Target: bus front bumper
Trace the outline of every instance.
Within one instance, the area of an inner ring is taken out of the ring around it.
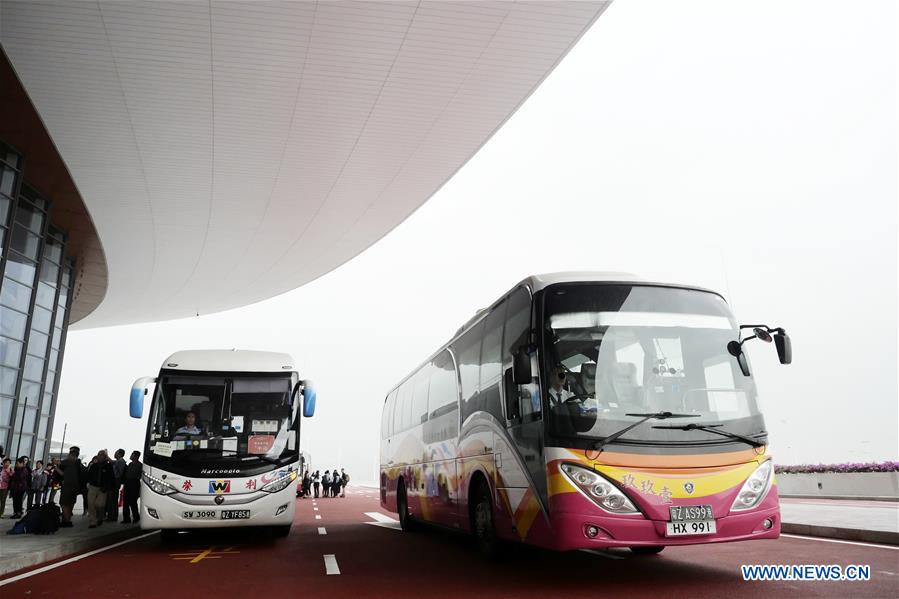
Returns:
[[[141,493],[140,522],[141,528],[147,530],[170,529],[190,529],[289,525],[293,522],[296,502],[294,485],[288,485],[287,489],[271,494],[266,494],[252,501],[244,503],[228,503],[227,499],[220,505],[216,505],[211,497],[208,505],[198,505],[185,503],[176,499],[177,495],[160,495],[153,493]],[[222,511],[231,513],[249,511],[249,517],[223,518]]]
[[[641,515],[629,517],[611,517],[597,514],[559,513],[553,515],[553,528],[558,532],[556,549],[563,550],[592,549],[613,547],[668,546],[714,543],[756,539],[776,539],[780,536],[781,523],[779,506],[757,509],[744,513],[731,514],[716,519],[716,532],[712,534],[675,536],[666,536],[666,521],[649,520]],[[594,539],[587,535],[590,527],[598,529]]]

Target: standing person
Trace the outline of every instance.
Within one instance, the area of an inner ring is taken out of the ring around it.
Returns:
[[[44,503],[54,503],[57,494],[61,486],[62,480],[62,473],[59,465],[60,463],[59,458],[51,458],[51,463],[47,465],[48,482],[47,492],[45,492],[45,496]]]
[[[73,510],[82,486],[82,481],[85,477],[82,465],[79,458],[80,450],[78,446],[72,446],[69,451],[68,457],[60,464],[59,469],[62,475],[60,490],[60,505],[62,512],[62,520],[61,527],[73,527],[72,521]]]
[[[42,505],[44,491],[47,486],[48,477],[45,471],[42,460],[38,460],[35,464],[34,470],[32,471],[30,485],[28,491],[28,507],[29,511],[33,507]]]
[[[339,495],[342,482],[342,480],[336,468],[332,471],[332,484],[331,489],[332,497],[336,497]]]
[[[107,495],[106,515],[108,521],[114,522],[118,521],[118,506],[120,490],[123,483],[123,478],[127,462],[124,460],[125,450],[120,448],[114,453],[115,459],[112,463],[114,478],[110,485],[110,489]]]
[[[11,465],[11,461],[8,457],[3,457],[2,462],[2,468],[0,468],[0,518],[5,511],[6,503],[9,492],[9,486],[13,470]]]
[[[134,523],[138,523],[140,519],[140,514],[138,508],[138,502],[140,491],[140,482],[142,474],[142,464],[139,460],[141,452],[134,450],[130,456],[130,462],[126,467],[123,477],[124,490],[123,513],[122,524]]]
[[[10,481],[9,487],[13,502],[13,508],[14,512],[12,517],[17,519],[22,517],[24,512],[23,505],[25,496],[30,486],[31,472],[27,465],[27,458],[21,455],[16,461]]]
[[[331,475],[330,470],[326,470],[324,474],[322,479],[323,491],[323,497],[331,497],[331,491],[332,479]]]
[[[347,487],[350,478],[343,468],[341,468],[341,486],[342,488],[340,497],[345,497],[346,485]]]
[[[314,498],[318,498],[320,493],[320,482],[321,478],[318,469],[312,476],[312,482],[314,493]]]
[[[311,488],[311,479],[310,475],[307,470],[304,474],[302,486],[303,491],[302,495],[304,498],[309,497]]]
[[[88,463],[87,467],[83,468],[82,472],[84,476],[80,479],[81,483],[80,494],[82,498],[83,512],[82,517],[89,517],[89,508],[87,480],[87,471],[92,465],[96,463],[97,457],[94,455]]]
[[[95,528],[102,525],[106,508],[106,499],[107,493],[111,488],[114,475],[110,461],[106,450],[101,449],[89,467],[87,473],[88,507],[89,528]]]

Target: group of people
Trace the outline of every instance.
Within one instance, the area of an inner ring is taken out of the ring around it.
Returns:
[[[61,527],[72,527],[72,517],[77,498],[81,495],[90,528],[96,528],[104,522],[117,522],[119,517],[119,494],[123,489],[123,524],[139,521],[138,502],[142,469],[139,450],[132,452],[129,463],[124,460],[125,451],[119,448],[111,459],[105,450],[101,450],[92,458],[86,467],[81,460],[79,447],[72,445],[64,461],[54,457],[46,467],[40,459],[31,468],[28,456],[20,456],[13,467],[10,458],[3,457],[0,473],[0,518],[4,514],[8,497],[12,497],[12,518],[22,518],[26,509],[24,500],[27,494],[27,510],[38,507],[46,503],[54,503],[58,493],[62,517]]]
[[[61,486],[61,474],[58,470],[59,460],[55,459],[45,466],[42,460],[38,460],[32,468],[29,456],[19,456],[13,465],[12,459],[3,455],[0,470],[0,518],[5,516],[7,503],[11,498],[12,510],[11,518],[21,518],[26,510],[26,497],[27,499],[27,509],[53,501]]]
[[[309,497],[310,495],[316,498],[321,497],[345,497],[345,490],[350,478],[342,467],[339,473],[336,468],[332,471],[327,469],[323,475],[317,470],[313,473],[306,471],[301,482],[298,492],[298,497]]]

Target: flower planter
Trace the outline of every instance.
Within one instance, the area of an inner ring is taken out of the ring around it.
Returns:
[[[870,497],[899,499],[899,472],[893,471],[889,472],[809,473],[791,474],[781,473],[776,475],[779,495],[831,497],[854,497],[861,498]]]

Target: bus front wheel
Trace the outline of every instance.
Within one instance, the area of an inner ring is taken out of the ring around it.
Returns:
[[[480,553],[489,560],[496,560],[499,555],[499,540],[496,535],[494,522],[493,509],[488,484],[480,483],[475,493],[473,513],[473,526],[476,542]]]
[[[273,536],[277,538],[282,538],[287,537],[290,533],[291,529],[291,525],[282,525],[278,526],[272,526],[272,532]]]
[[[639,555],[648,555],[657,554],[661,552],[664,548],[664,546],[638,546],[634,547],[630,547],[630,549],[634,554]]]
[[[160,532],[160,536],[163,543],[172,543],[178,540],[179,534],[179,530],[169,529],[162,529]]]
[[[401,480],[397,489],[397,509],[399,516],[401,530],[405,532],[412,532],[415,528],[415,524],[408,508],[408,502],[404,483]]]

